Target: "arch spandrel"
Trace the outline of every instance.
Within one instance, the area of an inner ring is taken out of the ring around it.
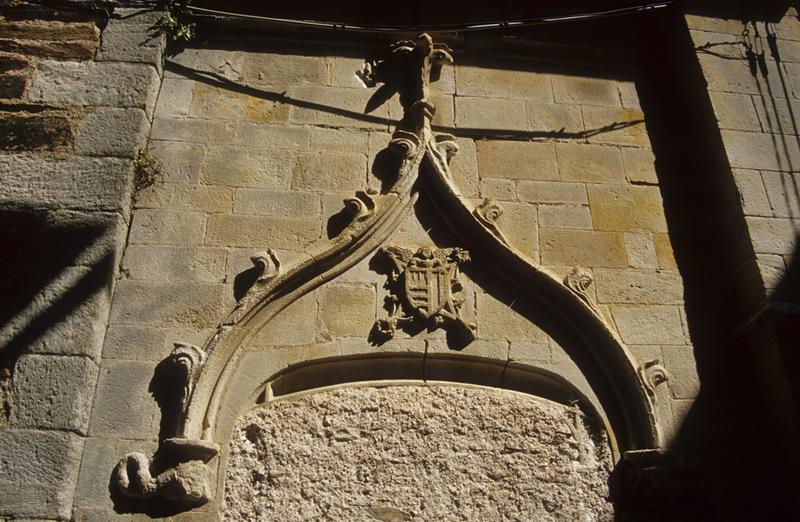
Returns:
[[[162,442],[161,449],[175,465],[154,478],[140,457],[126,459],[115,469],[115,480],[122,492],[134,496],[165,496],[191,506],[206,503],[213,495],[210,482],[219,449],[226,436],[220,426],[229,426],[239,411],[225,397],[240,394],[280,363],[275,351],[252,352],[252,347],[263,345],[262,333],[293,304],[371,257],[378,249],[392,242],[393,234],[412,211],[420,193],[430,200],[460,248],[473,253],[473,274],[491,273],[528,308],[546,312],[548,327],[559,325],[551,335],[582,368],[577,374],[586,378],[589,394],[580,394],[590,407],[592,394],[620,451],[659,447],[659,438],[647,375],[640,375],[630,355],[587,297],[585,276],[579,272],[562,281],[537,266],[515,249],[496,221],[502,207],[488,200],[475,204],[462,196],[451,178],[449,162],[459,149],[450,135],[434,136],[429,125],[435,109],[428,100],[428,83],[432,69],[451,59],[445,47],[433,45],[425,34],[415,42],[399,42],[388,59],[374,65],[379,69],[402,65],[402,69],[416,71],[416,77],[397,79],[404,116],[388,147],[401,158],[395,182],[378,194],[359,193],[345,202],[350,211],[350,223],[334,239],[318,241],[306,250],[306,260],[285,268],[271,251],[253,258],[262,275],[202,348],[182,346],[170,357],[185,371],[186,379],[175,436]],[[437,274],[440,295],[448,280],[452,284],[462,254],[436,251],[407,254],[395,270]],[[462,318],[460,309],[446,294],[441,302],[451,303],[423,317],[437,327],[458,323],[467,342],[480,329]],[[411,322],[420,320],[421,305],[417,302],[416,313],[403,310]],[[262,364],[244,363],[256,353],[261,354]],[[414,304],[407,284],[405,307]],[[448,358],[433,354],[429,362],[445,362]],[[288,347],[292,357],[303,355],[299,349]],[[329,358],[342,357],[333,347]],[[529,320],[538,315],[527,311],[523,315]],[[382,81],[379,73],[372,80]],[[506,370],[513,365],[506,359]]]

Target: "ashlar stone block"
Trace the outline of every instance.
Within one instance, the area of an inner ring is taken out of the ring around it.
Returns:
[[[148,389],[153,378],[156,362],[127,361],[123,360],[111,360],[102,362],[90,428],[90,433],[94,436],[110,436],[127,438],[150,439],[155,438],[158,434],[157,426],[158,408]]]
[[[680,274],[676,271],[645,271],[626,269],[622,270],[598,268],[594,269],[597,298],[599,303],[630,304],[683,304],[683,286]]]
[[[589,230],[593,229],[591,214],[589,208],[584,206],[550,205],[539,205],[538,212],[539,225],[544,228],[582,229]]]
[[[456,81],[456,91],[459,96],[466,96],[527,99],[537,103],[553,103],[553,91],[549,74],[533,71],[527,71],[488,67],[480,67],[461,65],[455,65]]]
[[[139,209],[134,213],[129,239],[131,244],[183,244],[187,245],[202,243],[206,218],[205,214],[196,212],[170,212],[159,209]]]
[[[326,192],[335,192],[363,190],[366,186],[367,166],[367,157],[362,154],[333,154],[329,152],[304,154],[297,157],[292,170],[292,188],[303,190],[320,190]]]
[[[647,149],[629,148],[622,148],[621,152],[627,180],[632,183],[637,184],[658,184],[658,179],[655,166],[655,158],[651,150]]]
[[[621,185],[588,185],[589,202],[595,229],[600,230],[630,232],[648,231],[656,233],[663,233],[668,231],[664,215],[662,199],[658,187]]]
[[[662,349],[664,364],[670,374],[670,379],[668,385],[674,398],[679,399],[695,399],[700,389],[700,381],[697,372],[693,348],[689,346],[663,346]]]
[[[365,338],[369,333],[376,318],[375,291],[373,287],[366,287],[351,285],[330,285],[321,290],[319,300],[319,316],[321,331],[336,337],[353,337],[358,336]]]
[[[601,107],[588,106],[583,108],[584,123],[587,131],[596,131],[597,133],[588,137],[589,142],[605,144],[639,147],[650,147],[649,137],[646,130],[644,114],[638,109],[620,109]]]
[[[80,460],[83,449],[83,438],[71,433],[52,431],[0,429],[0,496],[3,500],[0,504],[0,514],[16,518],[23,517],[34,519],[57,519],[66,520],[70,518],[74,492],[78,477]]]
[[[222,318],[225,286],[221,284],[184,282],[180,283],[170,283],[130,280],[122,280],[117,283],[110,319],[111,323],[134,324],[169,325],[174,323],[207,327],[216,326]]]
[[[798,233],[800,229],[800,219],[748,217],[746,219],[752,244],[756,254],[768,254],[791,255],[797,246],[798,242]]]
[[[795,218],[800,218],[800,174],[784,172],[763,172],[762,175],[765,188],[774,217]]]
[[[733,169],[733,174],[743,211],[746,215],[750,215],[772,217],[772,209],[764,183],[760,172],[751,170]]]
[[[558,180],[558,167],[554,143],[543,143],[508,141],[499,141],[481,140],[476,142],[478,165],[481,178],[491,178],[539,180]]]
[[[301,251],[309,244],[320,237],[321,229],[321,223],[319,219],[312,219],[278,218],[262,216],[250,216],[228,215],[210,215],[206,229],[206,242],[210,245],[236,247],[248,247],[261,249],[272,248]]]
[[[578,133],[584,130],[583,120],[580,108],[578,106],[574,106],[559,104],[540,104],[528,102],[527,108],[530,131],[550,133]]]
[[[204,282],[224,282],[226,274],[227,250],[220,248],[216,248],[189,246],[171,246],[129,245],[125,252],[122,269],[129,279],[134,279],[167,282],[181,280]]]
[[[530,203],[549,204],[557,205],[559,204],[580,206],[588,204],[586,187],[583,183],[565,182],[534,181],[520,180],[517,185],[519,199]]]
[[[493,98],[486,98],[455,96],[456,127],[462,129],[524,131],[528,129],[528,120],[526,112],[526,105],[524,100]]]
[[[623,268],[627,267],[627,261],[624,244],[623,234],[619,233],[581,230],[549,229],[541,229],[539,234],[540,238],[540,255],[542,264],[552,266],[574,266]]]
[[[623,342],[628,344],[649,345],[685,345],[685,340],[678,306],[639,305],[621,305],[612,307],[613,317]]]
[[[98,370],[97,365],[88,357],[40,355],[25,355],[19,359],[16,365],[13,383],[14,402],[12,412],[11,426],[15,428],[48,429],[70,431],[85,435],[87,430]]]
[[[620,102],[616,82],[612,80],[593,78],[583,75],[553,75],[552,79],[554,96],[557,103],[580,105],[596,105],[612,107],[620,107]]]
[[[523,340],[542,343],[547,343],[549,337],[543,330],[509,305],[484,292],[478,292],[476,305],[477,313],[477,331],[479,339],[496,340]]]
[[[625,172],[619,150],[615,147],[611,147],[571,143],[560,143],[556,145],[561,180],[597,183],[620,183],[625,181]]]
[[[201,179],[210,184],[237,187],[248,187],[281,190],[288,189],[291,181],[294,157],[294,152],[283,150],[253,150],[244,148],[211,147],[208,151],[201,173]]]
[[[45,60],[39,63],[29,93],[31,101],[50,103],[64,103],[74,105],[85,105],[140,108],[151,115],[157,98],[160,78],[155,68],[149,65],[132,63],[102,62],[66,62]]]
[[[625,233],[624,240],[629,263],[629,267],[640,269],[652,269],[659,268],[655,242],[651,233]]]
[[[143,110],[137,109],[98,108],[83,119],[79,125],[75,145],[75,152],[80,155],[95,156],[113,156],[129,158],[134,158],[140,149],[144,146],[149,128],[149,123]]]

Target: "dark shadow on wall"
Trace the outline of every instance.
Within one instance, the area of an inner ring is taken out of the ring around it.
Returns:
[[[80,258],[100,238],[109,231],[103,221],[76,219],[74,213],[65,213],[28,210],[0,211],[0,264],[3,268],[3,276],[0,280],[0,330],[2,334],[0,350],[0,367],[12,368],[15,361],[45,334],[69,316],[72,312],[109,283],[114,269],[113,253],[105,252],[89,260]],[[89,268],[69,287],[64,289],[58,281],[59,275],[73,266]],[[36,352],[59,353],[58,347],[40,346]]]
[[[278,103],[340,116],[356,121],[374,124],[395,125],[397,121],[346,109],[291,97],[285,92],[271,91],[248,86],[231,80],[217,73],[195,69],[168,61],[165,65],[165,70],[208,85]],[[434,126],[434,131],[450,133],[458,137],[521,141],[541,139],[561,139],[570,140],[585,139],[644,123],[643,119],[630,121],[614,122],[604,126],[577,132],[569,132],[563,129],[556,129],[548,131],[526,131],[506,129],[468,128],[462,127]]]
[[[685,23],[679,12],[662,13],[654,25],[638,29],[662,36],[655,40],[640,32],[639,41],[652,43],[642,49],[649,63],[637,85],[657,163],[657,168],[672,244],[685,287],[685,305],[700,382],[699,397],[682,418],[673,447],[697,458],[697,474],[707,489],[708,511],[704,514],[677,505],[674,512],[630,510],[621,514],[621,520],[754,519],[782,520],[797,509],[795,470],[798,464],[797,416],[786,389],[786,377],[777,352],[757,314],[764,304],[751,282],[759,280],[755,258],[735,185],[700,66]]]

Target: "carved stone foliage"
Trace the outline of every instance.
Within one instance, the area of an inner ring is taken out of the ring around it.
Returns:
[[[459,278],[459,267],[470,261],[469,253],[464,249],[456,248],[435,249],[431,247],[423,247],[413,250],[395,246],[390,246],[381,250],[391,261],[392,267],[387,284],[391,294],[387,299],[389,306],[389,316],[376,322],[374,329],[379,339],[385,340],[393,338],[398,328],[410,327],[411,330],[445,328],[459,347],[465,346],[475,339],[475,325],[465,321],[461,315],[461,311],[464,300],[460,295],[462,288]]]
[[[564,278],[564,284],[593,310],[597,313],[599,313],[595,305],[592,301],[587,291],[593,280],[591,273],[580,267],[576,267]]]
[[[651,401],[655,402],[657,395],[657,387],[662,384],[667,383],[670,375],[658,359],[645,362],[639,367],[638,372]]]
[[[473,212],[474,216],[499,239],[507,246],[510,246],[510,242],[497,225],[497,221],[503,214],[504,210],[500,204],[488,198],[486,198]]]

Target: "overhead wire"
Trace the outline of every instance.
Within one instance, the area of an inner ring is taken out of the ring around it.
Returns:
[[[231,18],[252,20],[278,24],[320,29],[328,29],[341,31],[388,33],[393,32],[408,32],[421,31],[433,33],[440,32],[463,32],[513,28],[610,17],[662,9],[672,4],[674,0],[664,0],[659,2],[599,11],[513,20],[500,20],[472,23],[405,26],[375,26],[342,22],[332,22],[317,20],[306,20],[265,16],[225,11],[189,5],[184,6],[191,12]]]

